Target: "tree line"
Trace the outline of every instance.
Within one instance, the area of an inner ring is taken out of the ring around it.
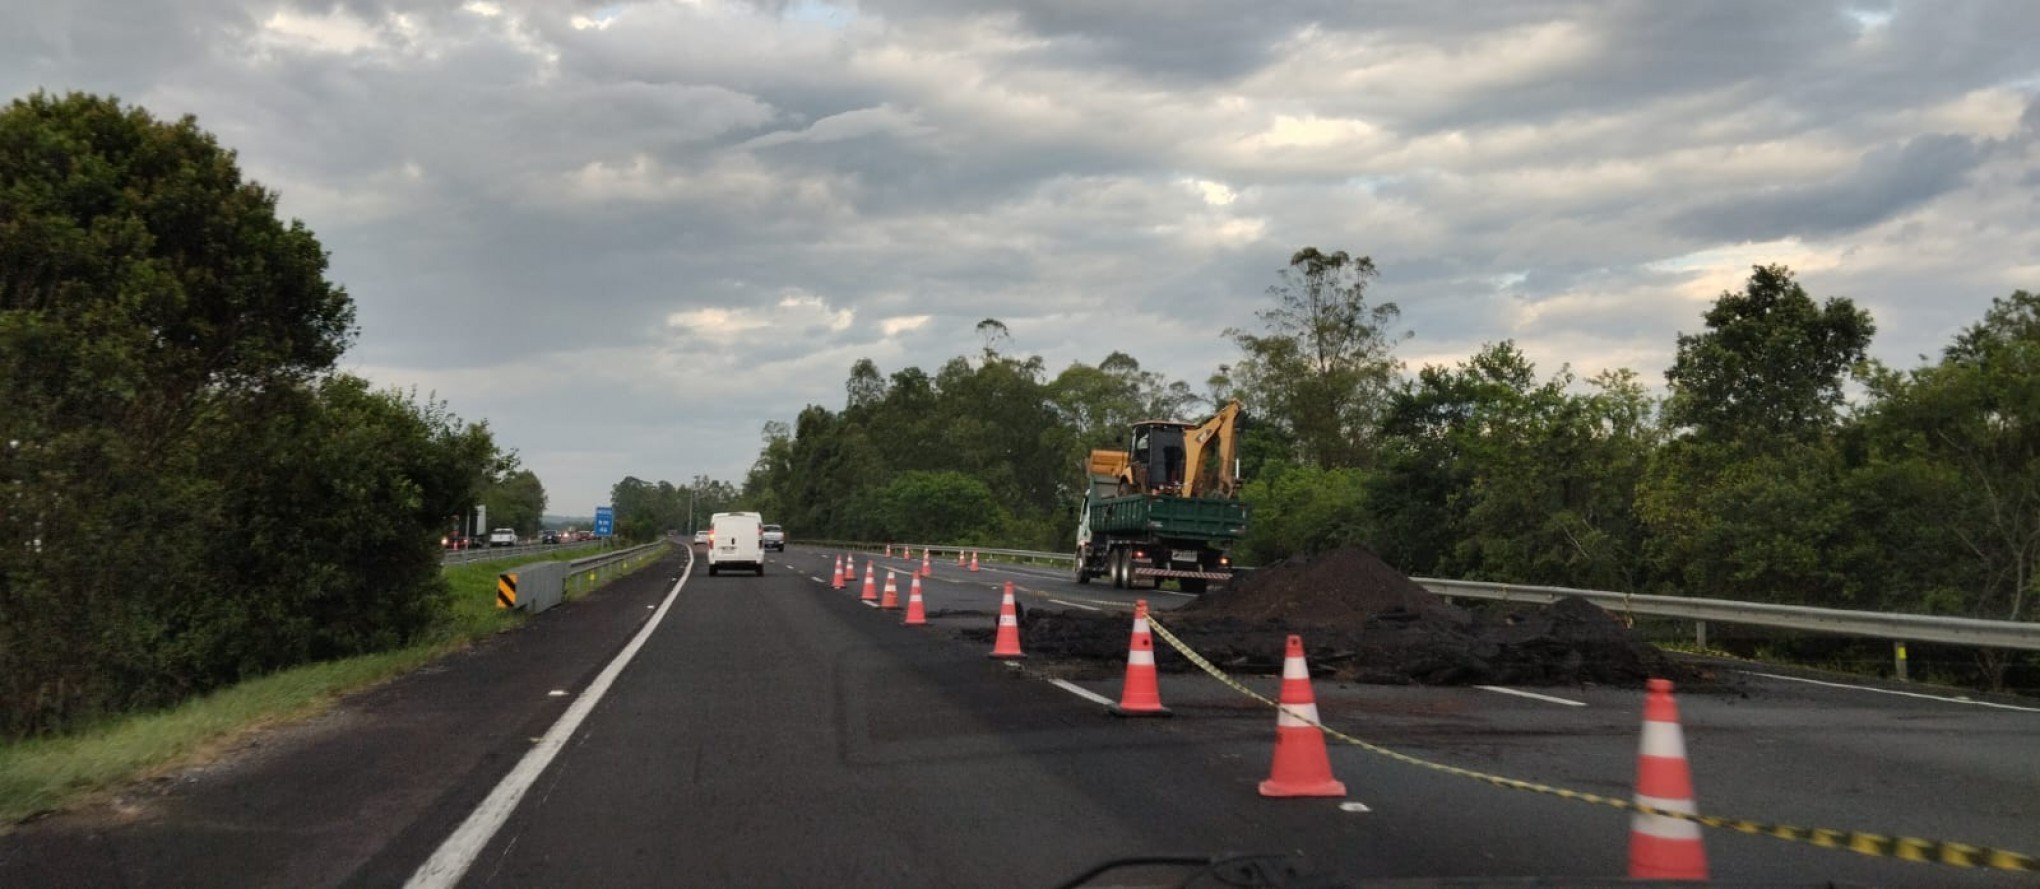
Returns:
[[[58,731],[114,713],[166,704],[284,666],[407,645],[428,634],[449,609],[438,544],[484,499],[500,523],[535,530],[544,487],[496,443],[486,424],[461,421],[436,400],[378,388],[334,368],[355,334],[352,299],[326,278],[327,254],[302,223],[277,218],[275,193],[242,178],[234,156],[188,118],[169,123],[108,97],[36,94],[0,109],[0,542],[0,735],[15,737]]]
[[[1405,337],[1396,304],[1371,300],[1372,260],[1305,248],[1281,271],[1254,328],[1227,331],[1237,355],[1207,378],[1203,392],[1147,371],[1125,352],[1049,374],[1041,358],[1007,355],[1003,325],[987,320],[982,351],[950,359],[932,375],[914,366],[886,374],[867,359],[850,368],[841,409],[810,405],[788,424],[770,423],[743,497],[802,536],[1070,548],[1086,450],[1122,443],[1131,420],[1201,412],[1236,396],[1248,407],[1241,457],[1254,521],[1240,553],[1249,564],[1353,544],[1370,546],[1408,574],[2016,620],[2031,619],[2040,534],[2040,298],[2022,290],[2003,297],[1920,367],[1897,369],[1866,358],[1876,327],[1869,313],[1842,296],[1816,300],[1784,266],[1756,266],[1741,289],[1720,294],[1693,332],[1681,335],[1660,396],[1634,370],[1610,369],[1581,380],[1568,366],[1542,373],[1510,340],[1488,344],[1458,363],[1409,371],[1394,353]]]

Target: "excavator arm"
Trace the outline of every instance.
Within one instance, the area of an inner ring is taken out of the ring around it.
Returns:
[[[1209,419],[1187,431],[1185,438],[1185,465],[1187,469],[1183,495],[1188,497],[1237,496],[1238,481],[1233,471],[1237,454],[1237,421],[1242,408],[1239,401],[1231,400]],[[1206,466],[1215,451],[1216,466]]]

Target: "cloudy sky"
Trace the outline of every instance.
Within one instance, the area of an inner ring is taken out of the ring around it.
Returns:
[[[550,487],[554,512],[587,513],[618,477],[742,476],[764,423],[815,402],[839,408],[846,368],[867,355],[888,372],[976,349],[975,322],[996,316],[1054,369],[1124,348],[1149,367],[1198,383],[1232,354],[1219,332],[1248,322],[1287,255],[1305,244],[1372,255],[1414,336],[1400,351],[1411,365],[1460,359],[1485,341],[1513,338],[1546,369],[1632,367],[1659,383],[1676,335],[1755,262],[1789,263],[1817,296],[1852,296],[1877,316],[1879,357],[1908,364],[2014,288],[2040,289],[2040,10],[2031,2],[1376,3],[1048,2],[1004,7],[934,0],[845,3],[189,0],[0,0],[0,93],[74,89],[113,93],[167,116],[195,113],[333,252],[332,274],[358,301],[361,333],[346,365],[378,381],[436,392],[467,418],[486,418]]]

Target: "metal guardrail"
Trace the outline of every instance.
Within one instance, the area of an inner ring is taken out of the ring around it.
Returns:
[[[1923,642],[2040,651],[2040,623],[1862,611],[1701,598],[1620,593],[1569,588],[1421,578],[1411,578],[1433,592],[1447,596],[1546,604],[1574,595],[1616,613],[1757,626],[1900,641]]]
[[[592,540],[572,543],[550,544],[524,544],[508,547],[475,546],[443,553],[441,565],[447,565],[539,554],[581,549],[598,544]]]
[[[663,545],[669,541],[662,540],[569,561],[567,566],[571,574],[603,566],[630,558],[650,548]]]
[[[1546,605],[1566,596],[1578,596],[1613,612],[1633,615],[1693,620],[1703,643],[1706,622],[1743,625],[1891,640],[1896,643],[1919,642],[2040,651],[2040,622],[1988,620],[1942,616],[1861,611],[1702,598],[1636,594],[1557,587],[1424,578],[1411,579],[1440,595]],[[1007,549],[905,544],[913,550],[953,556],[958,550],[1068,564],[1074,560],[1074,554]],[[886,545],[814,540],[811,544],[881,551]]]

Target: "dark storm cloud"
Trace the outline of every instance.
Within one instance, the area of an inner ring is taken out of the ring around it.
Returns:
[[[1765,189],[1757,193],[1726,196],[1680,214],[1675,221],[1680,229],[1702,238],[1763,240],[1790,236],[1817,237],[1851,231],[1873,225],[1963,185],[1963,176],[1981,161],[1984,151],[1970,139],[1946,134],[1918,136],[1897,147],[1884,146],[1867,153],[1856,168],[1827,182]]]

